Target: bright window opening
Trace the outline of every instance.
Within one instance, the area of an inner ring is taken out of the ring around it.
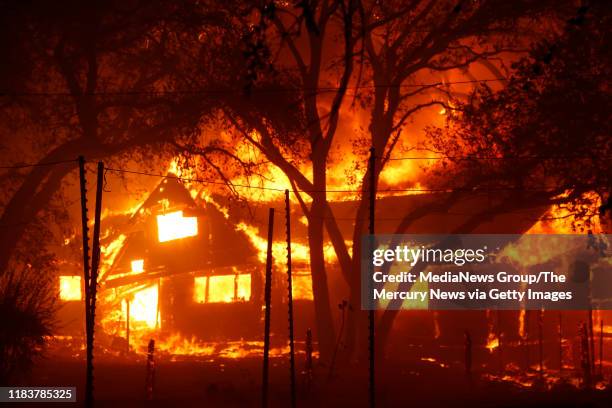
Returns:
[[[158,233],[158,238],[159,242],[165,242],[192,236],[196,236],[198,233],[198,226],[197,217],[183,217],[183,210],[170,213],[161,215],[157,215]]]
[[[72,276],[60,276],[59,279],[60,287],[60,291],[59,295],[61,300],[66,301],[77,301],[82,299],[81,286],[81,276],[76,275]]]
[[[142,259],[138,259],[136,260],[132,260],[131,263],[131,271],[134,273],[142,273],[144,270],[144,260]]]
[[[206,293],[207,277],[195,277],[194,280],[194,301],[197,303],[206,303]]]
[[[208,303],[229,303],[234,301],[235,294],[234,290],[235,280],[235,275],[226,275],[224,276],[212,276],[208,278],[208,283],[209,287],[208,292]]]
[[[240,301],[249,301],[251,296],[251,274],[241,274],[237,275],[236,298]]]
[[[194,277],[194,301],[198,303],[225,303],[249,301],[251,296],[251,274],[238,274],[234,275],[221,275],[206,277]]]

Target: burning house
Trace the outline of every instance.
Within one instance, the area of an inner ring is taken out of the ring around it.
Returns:
[[[263,294],[266,242],[256,225],[260,223],[257,210],[252,214],[240,205],[230,205],[219,198],[215,200],[190,187],[172,173],[168,173],[132,210],[105,214],[103,221],[102,255],[98,287],[96,321],[99,328],[97,337],[106,349],[123,350],[143,350],[150,338],[158,339],[161,347],[177,354],[211,353],[210,344],[222,345],[235,344],[242,354],[245,348],[260,347],[263,324]],[[80,337],[84,334],[84,289],[81,264],[77,260],[61,269],[57,282],[60,302],[58,334]],[[313,295],[306,242],[299,242],[294,245],[293,297],[297,318],[296,330],[303,333],[314,324]],[[285,242],[275,240],[272,290],[273,303],[279,307],[272,320],[273,332],[284,333],[286,329],[286,308],[287,294]],[[280,222],[276,225],[275,237],[281,237],[284,223]],[[301,232],[303,225],[294,219],[294,228]]]
[[[174,331],[203,338],[208,338],[236,331],[235,335],[244,335],[249,326],[223,325],[231,315],[253,315],[246,322],[258,321],[262,284],[255,251],[245,234],[235,229],[213,205],[198,206],[181,182],[170,175],[159,184],[130,219],[125,241],[113,264],[100,279],[104,289],[113,293],[114,300],[111,304],[121,303],[126,319],[130,308],[134,317],[150,328]],[[216,324],[194,325],[193,321],[210,321]],[[134,307],[142,307],[142,313],[136,318]]]
[[[123,225],[118,226],[113,238],[116,252],[107,266],[102,268],[99,280],[99,319],[106,334],[126,337],[130,331],[158,331],[162,333],[178,333],[187,337],[195,336],[201,339],[212,339],[220,337],[245,337],[257,327],[261,313],[262,273],[255,249],[245,233],[236,229],[224,216],[222,212],[212,204],[198,204],[179,180],[169,173]],[[75,319],[81,320],[81,276],[59,276],[60,296]],[[241,315],[242,325],[230,324],[232,316]]]

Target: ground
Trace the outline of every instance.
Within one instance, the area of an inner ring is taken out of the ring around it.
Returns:
[[[155,396],[153,401],[145,401],[145,361],[140,359],[98,359],[95,366],[95,395],[97,408],[104,407],[256,407],[261,406],[261,360],[256,358],[224,359],[202,359],[187,357],[179,360],[167,359],[158,362],[156,369]],[[540,390],[538,386],[522,387],[512,383],[486,380],[476,373],[470,380],[459,366],[445,366],[429,361],[418,361],[395,363],[387,361],[377,377],[377,406],[389,407],[402,406],[431,407],[459,406],[480,407],[558,407],[563,406],[608,407],[612,397],[612,390],[583,391],[571,386],[558,386],[550,390]],[[305,374],[298,372],[298,407],[367,407],[367,371],[357,367],[338,372],[329,380],[327,368],[318,366],[315,371],[313,385],[307,390]],[[76,385],[79,401],[82,401],[84,382],[84,360],[47,358],[37,363],[26,385]],[[270,407],[289,407],[288,367],[284,358],[271,359],[270,372]],[[304,363],[301,358],[297,363],[300,372]],[[76,404],[65,404],[72,407]]]

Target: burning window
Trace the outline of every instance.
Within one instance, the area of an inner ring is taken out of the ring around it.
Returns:
[[[236,285],[236,299],[240,301],[246,301],[250,300],[251,294],[251,274],[240,274],[235,276],[237,280]]]
[[[194,301],[197,303],[206,303],[206,293],[207,277],[195,277],[194,280]]]
[[[77,301],[82,299],[81,286],[81,276],[75,275],[73,276],[59,276],[59,282],[60,290],[59,295],[60,299],[64,301]]]
[[[208,278],[208,303],[228,303],[233,301],[235,297],[235,275],[223,275],[221,276],[212,276]]]
[[[194,277],[194,301],[197,303],[228,303],[240,301],[246,301],[250,300],[251,294],[251,278],[250,274],[237,274],[233,275],[221,275],[206,277]]]
[[[144,270],[144,260],[142,259],[138,259],[136,260],[132,260],[131,263],[131,272],[136,273],[142,273]]]
[[[183,217],[183,211],[177,211],[167,214],[157,215],[158,233],[158,238],[159,242],[165,242],[192,236],[196,236],[198,233],[198,226],[197,217]]]

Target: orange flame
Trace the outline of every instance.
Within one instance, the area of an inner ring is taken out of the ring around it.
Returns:
[[[495,334],[491,333],[489,333],[486,346],[485,346],[489,351],[491,353],[497,348],[499,347],[499,339]]]
[[[130,301],[130,328],[137,328],[141,327],[148,328],[155,328],[158,322],[158,285],[153,285],[135,293]],[[127,306],[124,302],[122,305],[122,316],[124,320],[127,320]]]

